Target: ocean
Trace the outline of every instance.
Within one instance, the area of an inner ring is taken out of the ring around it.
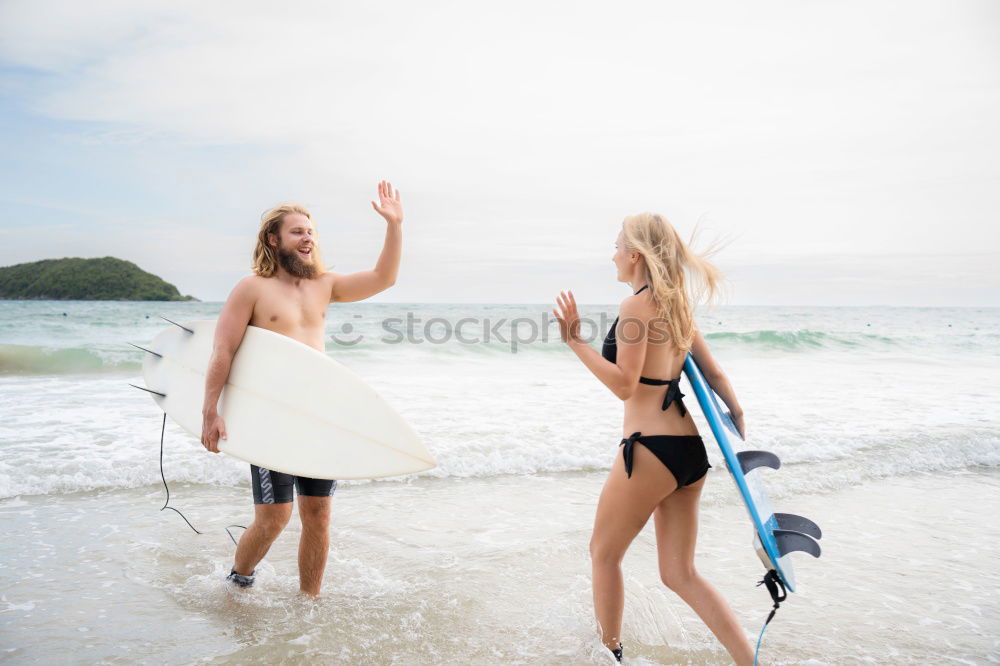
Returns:
[[[167,323],[217,317],[221,303],[0,301],[0,568],[0,661],[7,663],[170,663],[559,664],[609,664],[592,616],[588,544],[597,497],[621,439],[621,404],[562,345],[547,305],[451,304],[333,304],[328,311],[327,353],[365,379],[412,424],[440,464],[433,471],[402,478],[341,483],[335,495],[331,553],[322,597],[307,600],[297,593],[296,517],[259,567],[258,585],[248,594],[233,593],[224,583],[234,549],[224,527],[248,522],[253,516],[247,464],[207,453],[195,439],[167,421],[163,465],[172,501],[203,534],[195,534],[164,502],[159,463],[160,412],[148,395],[129,386],[140,381],[142,353],[128,345],[148,343]],[[1000,663],[1000,441],[1000,308],[725,307],[699,312],[699,324],[747,412],[748,446],[775,452],[782,469],[763,473],[775,510],[808,515],[824,529],[822,558],[793,555],[799,585],[764,634],[762,664]],[[694,614],[659,582],[651,524],[625,558],[626,598],[624,641],[629,664],[725,664],[728,656]],[[696,413],[713,464],[703,496],[697,567],[726,596],[753,642],[770,608],[748,519],[707,428]],[[616,314],[612,304],[581,306],[597,344]]]

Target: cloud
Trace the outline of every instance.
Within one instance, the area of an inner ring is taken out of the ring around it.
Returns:
[[[972,252],[1000,239],[996,225],[988,224],[998,206],[1000,73],[994,8],[987,4],[912,3],[906,12],[864,3],[699,6],[682,3],[640,2],[608,6],[582,3],[297,3],[289,8],[266,3],[39,3],[11,0],[0,5],[0,61],[4,62],[3,96],[46,124],[12,158],[23,164],[9,183],[0,196],[56,207],[131,214],[217,235],[213,240],[244,238],[260,211],[278,200],[297,199],[310,205],[327,227],[325,242],[336,241],[342,265],[362,267],[373,261],[381,237],[366,203],[375,180],[390,176],[404,191],[408,214],[407,261],[423,267],[414,278],[418,295],[462,282],[492,294],[492,273],[462,273],[463,280],[437,280],[435,270],[462,270],[464,260],[504,267],[511,293],[528,293],[541,282],[531,264],[548,262],[567,271],[606,266],[605,250],[623,216],[643,209],[665,212],[685,233],[707,213],[712,233],[734,239],[723,256],[739,262],[766,252],[778,261],[808,254]],[[205,257],[182,246],[158,249],[186,274],[201,274]],[[101,246],[76,237],[86,251],[104,255]],[[774,276],[773,290],[791,289]]]
[[[752,262],[730,262],[722,266],[733,287],[736,302],[766,305],[795,304],[850,305],[970,306],[981,305],[1000,306],[1000,273],[995,269],[1000,261],[1000,252],[988,251],[968,254],[868,254],[806,255],[798,258],[763,256]]]

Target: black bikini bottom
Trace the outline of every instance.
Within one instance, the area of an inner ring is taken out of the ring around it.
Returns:
[[[640,432],[636,432],[621,441],[626,471],[629,478],[631,478],[633,467],[634,444],[640,443],[653,453],[674,476],[679,486],[689,485],[701,479],[711,466],[708,461],[705,447],[702,438],[697,435],[664,435],[642,436]]]

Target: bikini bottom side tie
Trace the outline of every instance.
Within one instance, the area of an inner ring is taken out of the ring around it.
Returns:
[[[689,485],[703,478],[710,467],[702,438],[697,435],[658,435],[644,436],[638,431],[621,440],[625,468],[628,478],[631,478],[634,466],[634,450],[637,443],[642,444],[670,471],[679,486]]]
[[[637,440],[641,437],[641,432],[635,432],[630,436],[621,440],[620,446],[623,446],[623,455],[625,468],[628,478],[631,478],[633,467],[634,445]]]

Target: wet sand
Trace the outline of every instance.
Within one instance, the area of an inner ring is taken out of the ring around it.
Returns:
[[[591,608],[587,543],[603,471],[478,479],[419,479],[393,484],[343,484],[336,494],[331,555],[323,595],[316,601],[298,595],[295,551],[300,527],[295,517],[259,569],[258,585],[247,594],[224,585],[234,548],[223,527],[251,518],[248,488],[174,483],[172,500],[204,534],[196,536],[172,511],[161,512],[162,486],[15,498],[0,501],[0,516],[6,536],[0,548],[0,656],[9,663],[247,662],[292,663],[307,659],[378,664],[552,664],[609,663],[596,638]],[[824,528],[823,558],[795,555],[799,589],[783,606],[765,635],[761,663],[1000,663],[1000,568],[991,563],[1000,543],[1000,473],[985,469],[879,479],[841,491],[780,495],[775,508],[812,517]],[[625,559],[627,664],[727,664],[726,654],[691,611],[658,581],[653,530],[649,523]],[[712,470],[703,502],[697,565],[729,600],[753,641],[768,611],[769,596],[754,584],[764,572],[750,546],[750,526],[726,472]],[[791,464],[780,475],[795,475]]]

